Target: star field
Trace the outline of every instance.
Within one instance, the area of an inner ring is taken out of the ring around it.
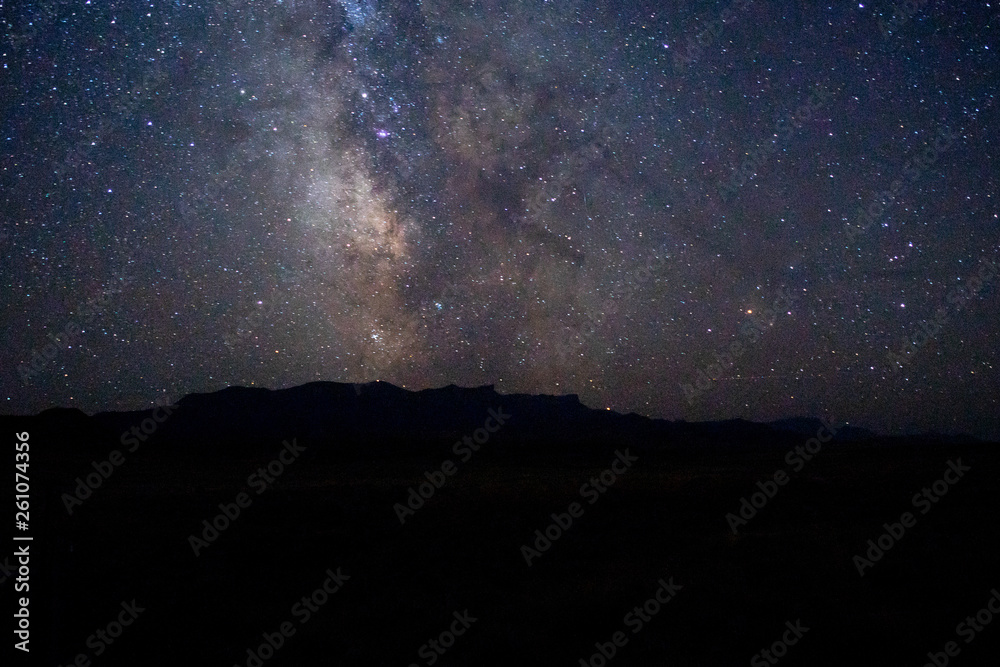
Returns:
[[[673,419],[770,418],[821,414],[885,432],[933,430],[1000,437],[997,323],[1000,242],[995,91],[1000,10],[994,3],[892,5],[888,2],[798,6],[760,1],[678,3],[636,2],[223,0],[215,3],[1,3],[0,247],[5,359],[0,380],[2,410],[18,414],[63,404],[88,411],[131,408],[233,385],[285,387],[315,380],[387,381],[409,388],[494,384],[499,392],[576,393],[586,405]]]

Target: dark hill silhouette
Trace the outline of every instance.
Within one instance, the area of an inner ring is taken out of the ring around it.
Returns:
[[[814,439],[824,425],[818,418],[795,418],[764,424],[738,420],[703,423],[674,422],[587,408],[574,396],[502,395],[491,386],[410,391],[382,382],[361,385],[319,382],[281,390],[239,387],[183,397],[174,407],[94,414],[59,408],[28,417],[0,417],[3,434],[30,433],[33,657],[46,666],[71,664],[81,652],[100,665],[171,665],[196,655],[198,664],[257,665],[247,654],[287,621],[297,630],[265,664],[429,665],[420,651],[466,609],[479,620],[440,657],[440,665],[580,665],[623,630],[629,642],[615,649],[614,665],[745,665],[799,619],[810,630],[781,664],[840,665],[923,664],[955,636],[955,624],[984,606],[994,587],[1000,531],[994,518],[1000,510],[998,445],[958,436],[887,437],[844,427],[826,444]],[[86,640],[133,600],[148,610],[98,657]],[[302,625],[291,610],[340,566],[352,578]],[[624,621],[626,613],[653,597],[662,578],[684,587],[634,635]],[[908,510],[917,518],[860,576],[855,560]],[[1000,636],[990,627],[961,651],[963,664],[991,664]],[[913,497],[928,487],[942,492],[922,515]],[[941,479],[960,460],[963,475],[941,488]],[[522,548],[538,550],[529,567]]]
[[[627,443],[641,450],[703,446],[783,446],[814,436],[824,424],[818,418],[794,418],[763,424],[738,419],[715,422],[675,422],[588,408],[574,395],[557,396],[496,393],[494,387],[461,388],[454,385],[413,392],[382,381],[359,385],[330,382],[316,382],[287,389],[233,387],[209,394],[191,394],[180,399],[168,418],[157,424],[156,441],[171,446],[217,453],[279,441],[292,435],[327,445],[339,453],[358,455],[391,455],[398,447],[402,453],[433,450],[481,427],[490,409],[502,408],[516,416],[504,427],[503,450],[542,455],[589,452],[588,443]],[[70,447],[85,447],[89,443],[100,447],[153,416],[154,410],[97,413],[91,417],[76,409],[53,408],[27,420],[62,434],[54,440]],[[841,425],[832,442],[889,441],[870,431]]]

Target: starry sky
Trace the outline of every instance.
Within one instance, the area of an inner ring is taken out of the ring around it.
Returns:
[[[488,0],[249,0],[0,2],[0,282],[3,290],[0,410],[17,415],[60,405],[91,411],[135,408],[232,385],[281,388],[318,380],[390,382],[411,389],[492,384],[502,393],[577,394],[586,405],[671,419],[776,418],[818,414],[892,434],[931,430],[1000,437],[998,333],[1000,234],[995,93],[1000,6],[986,2],[841,3]]]

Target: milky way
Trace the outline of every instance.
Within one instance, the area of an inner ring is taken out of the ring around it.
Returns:
[[[61,404],[88,410],[140,407],[168,397],[236,385],[284,387],[314,380],[387,381],[408,387],[494,384],[500,392],[575,393],[588,405],[675,419],[770,418],[819,413],[884,430],[932,429],[997,434],[996,265],[1000,266],[993,107],[998,25],[995,8],[925,5],[897,15],[889,4],[795,9],[768,3],[411,2],[291,0],[264,2],[9,6],[4,2],[2,166],[4,330],[8,353],[1,380],[5,412],[26,412]]]

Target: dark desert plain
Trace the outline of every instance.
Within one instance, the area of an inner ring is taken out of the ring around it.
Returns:
[[[776,664],[819,665],[923,665],[933,656],[966,665],[989,665],[998,647],[997,627],[958,625],[987,607],[997,582],[999,452],[995,444],[962,437],[882,437],[832,421],[801,419],[767,424],[670,422],[585,408],[574,396],[499,395],[490,387],[409,391],[387,384],[314,383],[281,391],[239,388],[188,397],[155,412],[85,414],[60,408],[31,418],[0,418],[5,433],[28,431],[33,454],[33,520],[32,657],[47,665],[70,665],[81,654],[93,664],[347,665],[581,665],[689,665]],[[116,638],[98,636],[134,602],[140,610]],[[958,657],[943,653],[950,641]]]

